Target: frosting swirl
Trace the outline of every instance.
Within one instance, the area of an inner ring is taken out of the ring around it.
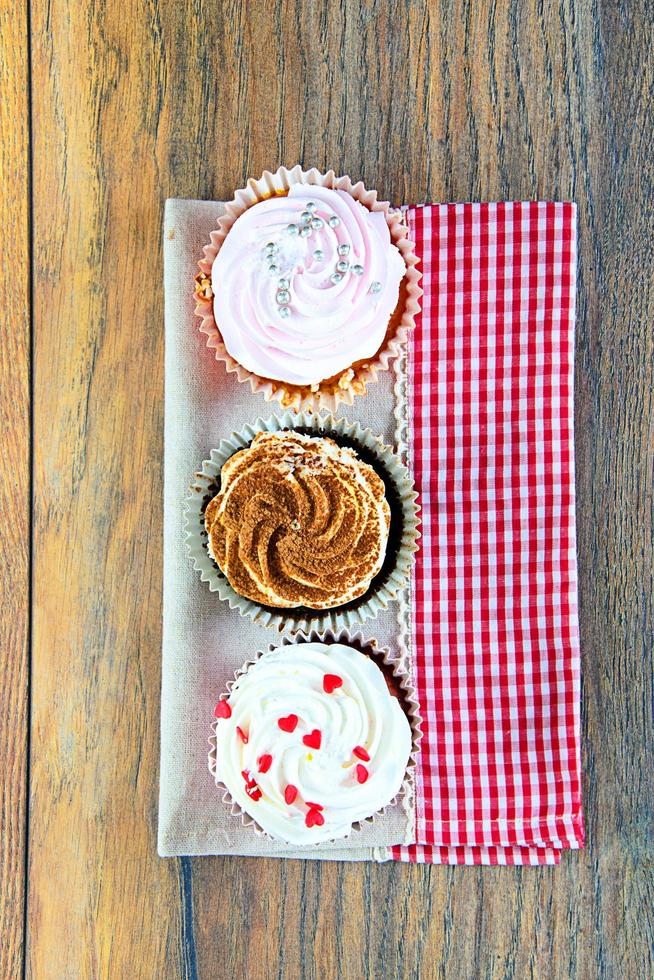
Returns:
[[[294,184],[286,196],[273,197],[255,204],[240,215],[230,229],[211,267],[215,317],[228,353],[248,370],[263,377],[302,386],[315,384],[339,374],[356,362],[373,357],[382,345],[390,316],[398,303],[400,283],[406,271],[403,257],[392,242],[384,213],[370,211],[347,192],[314,185]]]
[[[340,448],[333,440],[286,431],[259,433],[249,447],[233,455],[221,469],[221,491],[207,505],[205,516],[209,552],[238,593],[264,605],[324,609],[344,604],[364,593],[384,562],[391,516],[382,479],[349,448]]]
[[[284,646],[263,655],[238,678],[227,698],[216,706],[216,781],[224,785],[233,799],[268,835],[291,844],[311,844],[347,836],[356,822],[367,819],[392,801],[401,788],[411,751],[411,726],[398,700],[389,691],[381,671],[371,658],[343,644],[304,643]]]

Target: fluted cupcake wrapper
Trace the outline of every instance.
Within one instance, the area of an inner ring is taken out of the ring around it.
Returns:
[[[195,568],[203,582],[233,609],[260,625],[284,632],[298,632],[351,629],[373,618],[395,598],[400,590],[408,585],[418,546],[419,526],[417,495],[406,468],[383,441],[370,430],[342,419],[306,413],[289,413],[257,420],[222,441],[197,472],[186,501],[185,523],[186,543]],[[270,608],[246,598],[235,591],[209,552],[207,534],[204,524],[204,513],[207,503],[218,491],[222,467],[233,454],[247,447],[258,433],[264,431],[272,432],[297,429],[309,430],[312,435],[348,439],[354,446],[368,450],[379,469],[393,486],[396,507],[391,506],[391,521],[401,520],[401,531],[394,540],[392,567],[385,569],[383,580],[349,606],[313,611]]]
[[[399,802],[407,802],[413,791],[413,777],[422,738],[422,722],[416,690],[409,675],[400,666],[398,660],[387,648],[381,647],[375,638],[365,638],[360,631],[352,632],[347,629],[329,630],[301,632],[294,636],[283,636],[280,643],[270,644],[265,651],[257,651],[254,657],[235,672],[233,680],[228,682],[224,691],[218,694],[216,701],[229,696],[236,681],[244,674],[266,653],[283,646],[306,642],[340,643],[351,646],[381,662],[390,669],[402,695],[402,701],[411,727],[412,737],[412,746],[402,786],[396,796],[382,808],[376,811],[364,820],[353,823],[350,835],[317,844],[293,845],[299,849],[313,849],[347,839],[362,828],[364,824],[372,823],[386,812],[388,808]],[[255,834],[269,839],[278,840],[265,832],[251,815],[244,810],[232,797],[224,783],[218,777],[217,743],[216,730],[218,722],[215,718],[211,725],[211,733],[208,739],[208,767],[222,793],[222,800],[234,816],[240,819],[243,825],[251,828]]]
[[[388,370],[390,361],[399,354],[409,332],[415,325],[415,316],[419,312],[422,293],[419,283],[421,278],[414,243],[410,241],[402,212],[379,200],[375,190],[367,190],[361,181],[353,183],[349,176],[337,176],[333,170],[322,173],[314,167],[305,171],[297,164],[292,168],[281,167],[274,173],[266,171],[259,180],[250,179],[245,188],[237,191],[203,251],[203,257],[198,263],[201,277],[210,277],[213,263],[227,234],[238,217],[251,206],[269,198],[287,192],[293,184],[317,185],[342,190],[350,194],[369,210],[383,212],[388,225],[392,242],[398,248],[407,267],[403,282],[403,302],[390,319],[392,327],[379,351],[364,363],[343,371],[338,380],[327,387],[324,382],[314,391],[265,378],[250,372],[231,356],[226,348],[213,312],[213,298],[204,281],[198,283],[195,314],[201,319],[200,330],[207,336],[207,346],[214,351],[215,358],[224,363],[228,372],[235,374],[239,382],[249,383],[253,392],[262,394],[267,402],[278,400],[283,407],[297,411],[335,411],[340,404],[352,405],[356,395],[365,395],[367,385],[376,381],[379,372]]]

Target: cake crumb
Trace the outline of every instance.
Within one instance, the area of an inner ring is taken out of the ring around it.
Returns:
[[[339,379],[338,383],[338,387],[345,390],[349,387],[354,377],[354,370],[350,368],[343,373]]]
[[[195,290],[196,296],[200,299],[209,301],[213,298],[213,294],[210,277],[206,273],[200,272],[195,278],[196,285]]]

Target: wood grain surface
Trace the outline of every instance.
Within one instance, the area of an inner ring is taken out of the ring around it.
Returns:
[[[642,978],[654,976],[653,608],[654,166],[652,154],[654,29],[648,0],[490,0],[201,3],[191,0],[32,0],[28,18],[20,2],[2,5],[2,256],[2,468],[10,493],[1,529],[4,573],[3,696],[2,924],[2,976],[19,975],[23,943],[28,977],[444,978]],[[559,869],[473,869],[230,859],[160,860],[156,855],[161,596],[163,339],[161,220],[166,196],[222,199],[265,168],[298,162],[357,175],[394,202],[539,198],[575,199],[579,206],[580,261],[576,385],[577,469],[583,680],[584,791],[589,841],[586,852],[565,856]],[[30,512],[25,401],[29,376],[25,322],[32,243],[33,505]],[[30,518],[33,526],[30,765],[25,783],[27,613]],[[22,916],[24,796],[29,791],[26,933]]]
[[[2,445],[0,456],[0,751],[0,978],[21,975],[24,950],[24,913],[27,784],[30,564],[30,296],[29,77],[26,4],[19,0],[10,5],[0,4],[0,305],[2,329],[0,335],[0,426]]]

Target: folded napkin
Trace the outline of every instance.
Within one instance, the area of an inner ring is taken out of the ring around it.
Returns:
[[[423,740],[416,781],[416,845],[391,849],[395,859],[435,863],[516,864],[559,863],[561,849],[582,847],[584,835],[581,799],[579,719],[580,679],[576,565],[573,420],[573,374],[576,267],[576,210],[573,204],[539,202],[426,206],[409,209],[409,224],[423,265],[423,310],[409,348],[407,380],[410,465],[420,494],[423,526],[412,600],[414,666],[423,722]]]
[[[423,738],[414,794],[344,841],[312,849],[293,849],[253,834],[222,803],[207,767],[207,738],[215,700],[237,667],[274,640],[274,634],[242,618],[208,591],[191,566],[184,543],[183,502],[195,469],[224,436],[257,418],[280,410],[229,377],[208,351],[193,314],[192,284],[198,257],[224,207],[218,203],[173,200],[166,203],[164,242],[166,322],[164,508],[164,589],[159,846],[161,855],[222,854],[357,860],[402,860],[437,863],[557,863],[562,848],[582,846],[579,748],[579,655],[576,598],[572,373],[575,287],[575,208],[566,204],[443,205],[408,209],[408,219],[423,267],[423,311],[405,357],[341,415],[369,426],[406,453],[421,495],[423,534],[412,592],[364,628],[412,667],[421,702]],[[407,614],[411,621],[408,652],[404,642]]]
[[[159,851],[162,856],[216,854],[359,860],[387,858],[389,845],[414,840],[411,798],[387,808],[383,814],[343,841],[311,848],[293,848],[256,834],[228,811],[208,769],[208,739],[215,703],[236,669],[278,639],[279,634],[245,619],[210,592],[192,566],[184,539],[184,501],[196,471],[222,439],[256,419],[281,412],[278,402],[271,404],[251,392],[249,384],[239,384],[215,359],[198,327],[193,290],[198,258],[225,207],[221,203],[168,199],[164,217],[165,375],[163,613]],[[340,413],[368,427],[392,444],[394,429],[394,375],[387,371],[365,396]],[[394,603],[365,627],[365,633],[398,656],[403,654],[397,614],[407,603]]]

